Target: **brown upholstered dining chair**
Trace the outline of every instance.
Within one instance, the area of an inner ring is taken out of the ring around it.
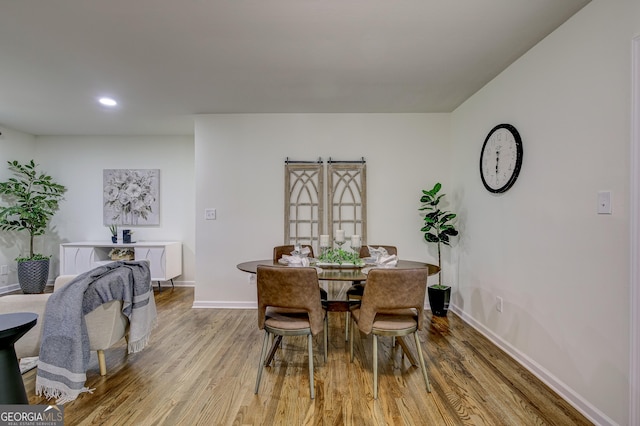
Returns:
[[[295,245],[283,245],[274,247],[273,252],[273,260],[276,261],[280,259],[284,255],[290,255],[295,249]],[[302,248],[307,248],[310,250],[309,257],[314,257],[313,247],[310,245],[301,245]]]
[[[292,253],[295,249],[295,245],[283,245],[281,246],[275,246],[273,250],[273,260],[276,261],[282,258],[283,255],[288,255]],[[326,301],[328,297],[328,294],[326,290],[319,286],[321,297],[321,299]],[[302,248],[308,248],[310,251],[308,257],[313,258],[314,256],[313,247],[310,245],[301,245]]]
[[[258,393],[264,366],[270,364],[283,336],[307,335],[310,390],[311,399],[315,398],[313,371],[313,337],[323,331],[323,352],[325,363],[327,358],[327,318],[326,311],[322,306],[319,292],[314,290],[319,287],[316,268],[265,266],[260,265],[257,269],[258,325],[260,329],[265,331],[255,389],[255,393]],[[272,340],[272,347],[267,355],[267,349],[269,340]],[[278,336],[275,340],[269,337]]]
[[[360,248],[360,250],[359,254],[360,258],[365,258],[370,257],[369,246],[373,248],[377,248],[381,247],[385,249],[389,255],[397,255],[397,247],[395,246],[390,245],[386,245],[368,244],[370,245],[365,245]]]
[[[361,332],[373,335],[373,390],[375,400],[378,395],[378,355],[377,350],[378,336],[391,336],[395,338],[413,365],[417,364],[402,337],[413,333],[418,354],[419,362],[427,391],[432,392],[428,377],[417,331],[422,329],[423,323],[423,314],[427,284],[428,269],[424,269],[373,269],[369,272],[361,303],[351,308],[351,318],[350,355],[352,363],[354,358],[353,343],[356,325]]]
[[[364,288],[364,282],[354,282],[352,286],[346,291],[347,300],[353,301],[354,300],[361,300],[363,294]],[[370,244],[369,246],[376,248],[382,247],[382,248],[386,249],[389,255],[397,255],[398,251],[396,246],[386,245],[380,245]],[[363,245],[360,249],[359,256],[362,259],[370,257],[369,249],[367,245]],[[346,315],[345,328],[345,341],[347,341],[349,336],[350,318],[350,314],[348,311]]]

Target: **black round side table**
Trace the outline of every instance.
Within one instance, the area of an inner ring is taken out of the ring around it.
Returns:
[[[14,346],[15,342],[19,339],[36,324],[38,315],[34,313],[20,312],[21,313],[0,314],[0,378],[0,404],[28,404],[28,400],[20,371],[19,365]]]

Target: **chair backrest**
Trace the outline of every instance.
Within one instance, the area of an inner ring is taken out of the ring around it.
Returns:
[[[284,267],[260,265],[257,268],[258,323],[260,329],[264,329],[266,307],[285,308],[303,311],[308,313],[311,332],[315,335],[323,330],[323,323],[324,315],[320,297],[318,276],[315,268],[295,267]]]
[[[388,245],[384,245],[368,244],[373,248],[375,248],[382,247],[386,249],[389,255],[397,255],[397,247],[395,246]],[[370,253],[367,245],[365,245],[360,248],[360,255],[359,253],[360,258],[365,258],[370,257]]]
[[[280,259],[284,255],[290,255],[294,251],[295,247],[294,245],[283,245],[274,247],[273,252],[273,260],[276,261]],[[310,252],[308,257],[314,257],[313,249],[311,245],[300,245],[304,248],[309,248]]]
[[[368,274],[360,309],[360,317],[357,326],[366,334],[370,333],[377,313],[386,314],[391,314],[400,309],[414,309],[418,328],[422,329],[425,297],[429,272],[427,268],[418,268],[414,269],[372,269]]]

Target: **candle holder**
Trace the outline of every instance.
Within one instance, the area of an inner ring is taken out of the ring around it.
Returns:
[[[323,255],[330,249],[330,246],[328,245],[321,245],[320,248],[320,254]]]
[[[320,254],[323,255],[328,251],[331,247],[329,240],[329,235],[324,234],[319,236],[319,240]]]
[[[361,239],[360,235],[356,234],[355,234],[351,236],[351,249],[356,253],[359,255],[360,250],[361,246]]]
[[[345,231],[340,229],[339,229],[335,231],[335,236],[334,241],[337,246],[338,244],[338,248],[341,249],[343,244],[345,243]]]

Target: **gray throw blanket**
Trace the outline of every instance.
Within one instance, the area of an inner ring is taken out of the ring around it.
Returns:
[[[118,261],[101,266],[78,276],[62,288],[53,292],[47,302],[43,320],[43,329],[36,381],[36,395],[43,395],[48,398],[56,398],[59,405],[77,399],[79,393],[92,391],[84,386],[86,379],[86,372],[90,357],[90,344],[84,315],[105,303],[114,300],[123,300],[123,313],[129,320],[128,353],[137,352],[143,349],[147,343],[152,329],[156,322],[156,309],[148,262],[144,261]]]

